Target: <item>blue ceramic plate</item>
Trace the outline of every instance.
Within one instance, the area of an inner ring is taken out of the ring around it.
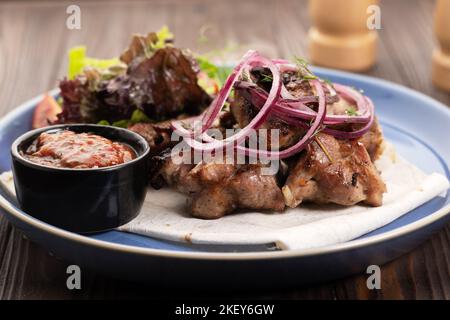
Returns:
[[[306,250],[276,251],[271,249],[271,245],[246,247],[224,246],[190,246],[116,231],[112,231],[89,236],[83,236],[62,230],[35,219],[20,210],[14,200],[8,197],[4,190],[0,190],[0,205],[7,218],[31,239],[66,260],[96,269],[113,275],[141,281],[159,282],[165,285],[172,284],[196,285],[200,283],[212,286],[223,285],[238,287],[245,285],[282,286],[330,279],[362,271],[372,264],[381,264],[410,250],[448,222],[450,209],[450,195],[438,197],[385,226],[354,240],[341,244]],[[449,167],[450,161],[450,110],[439,102],[407,88],[385,81],[348,73],[316,68],[317,75],[333,81],[363,89],[374,101],[377,113],[387,139],[395,145],[399,153],[427,173],[438,172],[450,177]],[[10,145],[15,138],[30,129],[33,109],[42,97],[37,97],[20,106],[0,121],[0,171],[10,170]]]

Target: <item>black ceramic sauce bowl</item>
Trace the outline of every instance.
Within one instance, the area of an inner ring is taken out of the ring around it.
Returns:
[[[130,221],[137,216],[144,202],[148,180],[148,165],[149,145],[143,137],[129,130],[115,127],[85,124],[75,124],[71,125],[57,125],[29,131],[16,139],[11,148],[12,164],[17,199],[22,209],[29,214],[38,219],[58,227],[71,231],[81,233],[89,233],[103,231],[117,227]],[[42,132],[54,132],[61,130],[69,130],[79,133],[86,132],[102,136],[113,141],[129,145],[136,153],[136,158],[128,162],[108,167],[99,168],[79,169],[51,167],[38,164],[24,158],[21,154]]]

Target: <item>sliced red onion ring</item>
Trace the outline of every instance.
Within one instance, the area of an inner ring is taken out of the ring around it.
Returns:
[[[365,99],[367,102],[368,107],[370,111],[370,117],[368,122],[361,128],[357,130],[349,132],[329,128],[325,128],[324,131],[326,133],[335,136],[336,138],[347,139],[353,139],[358,138],[365,134],[368,130],[369,131],[374,121],[375,116],[374,113],[374,106],[372,101],[370,98],[366,97]]]
[[[202,152],[218,150],[230,146],[239,150],[252,157],[264,157],[271,160],[287,158],[303,150],[319,129],[338,138],[349,139],[358,138],[368,131],[374,122],[374,107],[372,101],[355,90],[343,85],[337,84],[326,86],[324,82],[319,79],[310,81],[314,86],[317,96],[308,96],[296,98],[291,95],[281,82],[280,73],[287,71],[298,71],[298,67],[282,59],[269,60],[261,56],[256,51],[249,51],[231,73],[217,97],[203,115],[185,120],[172,122],[172,126],[179,135],[183,136],[188,145],[194,149]],[[259,110],[258,114],[251,120],[249,124],[233,136],[222,140],[218,140],[208,135],[206,131],[210,128],[217,118],[233,87],[243,89],[250,94],[250,99]],[[289,124],[306,128],[307,132],[299,142],[289,148],[279,151],[272,151],[251,149],[241,145],[250,134],[251,130],[259,128],[267,118],[270,113]],[[343,115],[326,115],[327,96],[324,90],[334,91],[333,86],[341,97],[355,101],[359,115],[355,116]],[[252,82],[242,81],[237,82],[239,77],[245,69],[258,66],[269,68],[273,77],[272,86],[268,94]],[[329,128],[325,125],[338,125],[341,124],[365,124],[361,128],[351,132]],[[306,103],[318,103],[317,112],[310,108]],[[184,123],[191,128],[194,126],[194,132],[190,129],[184,127]],[[200,133],[197,128],[196,122],[201,124]],[[200,138],[203,142],[195,140]]]
[[[182,123],[178,122],[172,123],[172,127],[176,130],[177,133],[185,138],[186,143],[196,150],[203,151],[211,151],[223,148],[231,144],[239,144],[249,135],[251,130],[259,127],[266,119],[271,110],[271,108],[278,100],[280,96],[281,86],[281,80],[279,70],[270,60],[265,58],[254,52],[247,59],[243,59],[244,63],[234,70],[241,70],[245,67],[247,63],[268,67],[272,74],[273,79],[271,88],[268,96],[264,104],[257,115],[253,118],[247,126],[231,137],[221,140],[216,140],[204,143],[192,139],[192,133],[183,127]],[[220,104],[210,105],[210,107],[213,111],[208,112],[207,123],[212,123],[217,117],[221,109],[216,106]],[[231,92],[230,88],[224,86],[219,94],[223,96],[223,100],[225,101],[227,97],[223,92]],[[233,74],[227,79],[226,83],[234,83],[237,77]],[[204,133],[211,125],[206,128],[202,133]],[[234,79],[229,80],[233,75]]]
[[[345,131],[341,130],[333,129],[326,127],[322,130],[324,133],[332,135],[337,138],[344,139],[355,139],[360,137],[370,130],[371,126],[372,126],[375,118],[374,110],[374,106],[372,101],[370,98],[366,98],[368,104],[371,111],[371,115],[369,121],[361,128],[354,131]],[[273,113],[289,125],[298,126],[302,127],[306,129],[311,126],[305,122],[289,116],[277,110],[274,110]]]
[[[284,64],[290,64],[292,63],[288,60],[284,59],[273,59],[271,60],[275,65]]]
[[[327,125],[333,125],[345,123],[367,123],[370,119],[371,113],[367,106],[367,103],[362,95],[354,90],[343,85],[335,84],[336,89],[338,92],[343,94],[356,102],[360,115],[353,116],[345,115],[326,115],[324,122]],[[316,102],[316,96],[311,97],[304,97],[294,100],[282,100],[277,103],[274,108],[284,112],[290,116],[305,120],[313,120],[316,116],[316,112],[304,104],[309,103]],[[266,94],[262,89],[247,86],[252,95],[252,100],[257,108],[266,98]],[[239,83],[239,88],[245,88],[245,84]]]
[[[264,158],[270,160],[278,160],[282,159],[287,158],[303,150],[307,146],[314,135],[321,126],[326,114],[326,107],[325,94],[321,85],[319,81],[313,80],[312,82],[318,94],[319,98],[319,105],[317,115],[313,123],[309,128],[307,132],[299,142],[292,146],[286,149],[279,151],[275,151],[259,150],[251,149],[241,146],[237,146],[237,149],[243,151],[247,155],[253,157],[257,157]]]
[[[288,72],[298,72],[298,67],[294,64],[293,64],[288,61],[285,61],[288,63],[280,63],[282,62],[275,63],[279,69],[281,73]]]
[[[243,57],[228,77],[220,91],[216,99],[215,99],[204,115],[202,121],[201,133],[205,132],[212,124],[217,117],[222,108],[231,92],[234,84],[244,69],[254,57],[259,56],[257,52],[250,49]]]

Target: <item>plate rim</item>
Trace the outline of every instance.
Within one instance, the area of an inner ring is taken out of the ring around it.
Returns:
[[[114,243],[107,241],[88,237],[58,228],[37,219],[17,208],[2,195],[0,195],[0,206],[11,215],[25,224],[57,237],[76,242],[80,244],[108,250],[147,256],[197,260],[251,260],[297,258],[329,254],[346,250],[351,250],[373,245],[400,237],[419,230],[440,220],[450,214],[450,204],[412,223],[374,236],[316,248],[255,252],[208,252],[180,251],[150,248]],[[430,105],[436,110],[447,113],[450,117],[450,109],[445,105],[437,100],[415,90],[387,80],[359,74],[319,67],[314,67],[314,70],[332,75],[344,77],[371,83],[381,87],[387,87],[405,93]],[[0,119],[0,127],[15,118],[25,110],[34,105],[44,97],[43,93],[21,104]],[[59,92],[58,88],[48,91],[48,95],[55,95]]]

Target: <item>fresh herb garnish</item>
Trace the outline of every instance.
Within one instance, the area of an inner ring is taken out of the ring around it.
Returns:
[[[311,138],[314,138],[315,137],[325,129],[325,126],[321,125],[323,126],[318,127],[315,132],[311,135]],[[314,119],[311,119],[310,122],[309,126],[311,127],[314,122]]]
[[[309,68],[310,65],[308,61],[302,57],[294,56],[294,61],[297,66],[298,70],[298,76],[304,80],[315,80],[319,78],[315,75],[313,73]]]
[[[330,153],[323,144],[318,136],[315,136],[314,138],[316,142],[325,154],[331,163],[334,161]]]
[[[262,72],[261,77],[262,78],[258,81],[265,82],[271,82],[273,81],[273,77],[272,75],[264,74]]]
[[[305,59],[301,57],[297,56],[294,56],[294,62],[299,66],[309,71],[309,67],[310,63]]]
[[[198,41],[200,44],[204,44],[208,42],[209,40],[206,34],[207,31],[213,28],[212,27],[212,26],[207,24],[200,27],[199,33],[199,37]]]
[[[321,78],[323,82],[333,87],[333,84],[331,80],[325,78]]]
[[[351,116],[357,116],[358,114],[358,112],[355,107],[350,107],[345,110],[346,115]]]
[[[318,77],[314,75],[305,75],[301,78],[304,80],[314,80],[318,79]]]

